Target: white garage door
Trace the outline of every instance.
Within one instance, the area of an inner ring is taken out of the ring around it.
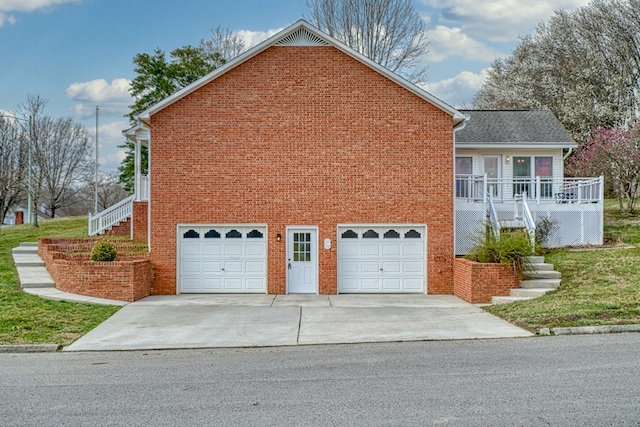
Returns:
[[[202,225],[204,226],[179,226],[178,231],[178,288],[180,293],[266,293],[266,227],[241,225],[233,226]]]
[[[426,293],[426,226],[361,226],[338,226],[338,293]]]

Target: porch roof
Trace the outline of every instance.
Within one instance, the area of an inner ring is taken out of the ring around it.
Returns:
[[[526,146],[530,148],[537,146],[560,148],[576,148],[577,144],[573,140],[562,124],[550,110],[460,110],[469,117],[465,127],[456,133],[456,148],[488,148],[492,146],[497,148],[518,147]]]

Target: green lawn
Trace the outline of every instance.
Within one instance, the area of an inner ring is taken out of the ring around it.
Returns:
[[[581,326],[624,324],[640,324],[640,249],[617,249],[616,246],[629,245],[640,246],[640,215],[631,216],[621,215],[614,201],[608,201],[605,205],[605,241],[615,248],[606,250],[598,249],[580,251],[556,250],[545,256],[548,263],[553,263],[556,269],[562,273],[562,282],[558,290],[537,299],[516,303],[485,307],[489,312],[530,330],[534,330],[543,327]]]
[[[118,307],[71,303],[62,301],[50,301],[22,292],[13,261],[11,250],[22,242],[37,241],[38,237],[87,237],[87,217],[74,217],[76,218],[41,221],[38,228],[26,225],[0,229],[0,344],[49,343],[68,345],[98,325],[117,311]]]

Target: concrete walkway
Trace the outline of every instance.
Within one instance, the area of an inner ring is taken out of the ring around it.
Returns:
[[[44,298],[85,303],[117,305],[124,307],[92,331],[63,350],[68,351],[83,351],[173,349],[226,347],[282,346],[378,342],[527,337],[532,334],[492,315],[454,296],[404,295],[225,295],[218,294],[191,295],[151,296],[133,303],[71,294],[55,289],[53,281],[37,253],[37,244],[24,244],[12,251],[24,291]]]

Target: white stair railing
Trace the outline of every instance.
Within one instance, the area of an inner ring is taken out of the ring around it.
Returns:
[[[535,246],[535,232],[536,226],[532,216],[531,212],[527,203],[527,193],[523,192],[521,199],[522,207],[522,219],[524,223],[531,242],[532,248]]]
[[[125,199],[95,215],[89,214],[88,235],[93,236],[102,233],[111,227],[119,223],[124,221],[132,215],[133,200],[135,199],[135,195],[131,195]]]
[[[497,212],[494,204],[493,195],[493,186],[489,186],[489,190],[487,196],[489,211],[489,218],[493,233],[493,234],[497,241],[500,237],[500,233],[501,227]]]

